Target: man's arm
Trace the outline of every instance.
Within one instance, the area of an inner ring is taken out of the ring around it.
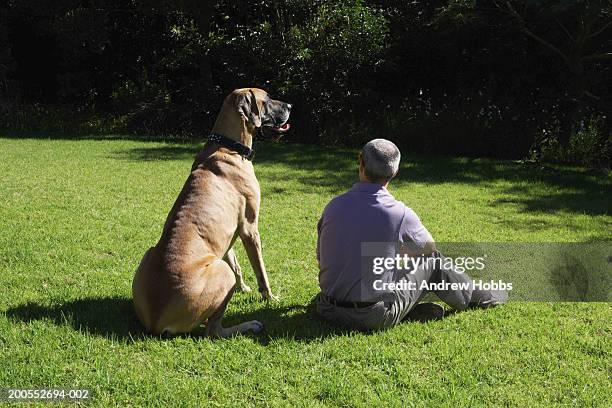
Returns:
[[[406,254],[412,257],[424,255],[429,255],[436,251],[436,247],[435,242],[432,236],[422,223],[420,219],[412,209],[406,208],[400,229],[399,236],[400,243],[402,244],[400,251],[401,255]]]

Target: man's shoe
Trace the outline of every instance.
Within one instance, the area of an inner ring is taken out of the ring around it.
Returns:
[[[438,320],[443,318],[445,314],[445,311],[443,307],[435,303],[419,303],[410,311],[405,319],[409,321],[427,322],[433,320]]]
[[[484,309],[495,307],[502,304],[506,303],[508,299],[508,295],[507,291],[503,290],[488,290],[490,291],[474,289],[472,293],[471,300],[468,305],[468,308],[473,309],[477,308]]]

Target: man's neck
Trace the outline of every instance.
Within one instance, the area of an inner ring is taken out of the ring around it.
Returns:
[[[390,182],[387,182],[384,184],[379,183],[371,181],[366,178],[362,176],[360,176],[359,181],[363,183],[367,183],[374,184],[380,186],[381,186],[386,189],[388,187],[389,183]]]

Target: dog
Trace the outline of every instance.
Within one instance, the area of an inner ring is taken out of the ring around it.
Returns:
[[[263,258],[258,225],[258,216],[260,204],[260,189],[251,160],[253,156],[252,141],[260,127],[268,127],[281,134],[289,129],[290,104],[271,99],[265,91],[255,88],[234,89],[225,99],[209,139],[195,159],[189,176],[167,217],[161,236],[157,244],[146,251],[136,271],[132,285],[133,300],[137,316],[146,329],[156,334],[171,335],[194,332],[205,322],[204,335],[212,337],[227,337],[248,332],[259,333],[263,328],[262,323],[254,320],[226,328],[222,327],[221,320],[236,287],[250,291],[244,280],[232,245],[240,237],[256,275],[260,293],[266,300],[278,300],[271,290]]]

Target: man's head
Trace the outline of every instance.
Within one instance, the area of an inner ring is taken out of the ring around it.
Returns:
[[[364,146],[360,155],[360,180],[379,184],[386,186],[391,179],[397,174],[400,161],[400,152],[396,145],[390,141],[385,139],[373,139]]]

